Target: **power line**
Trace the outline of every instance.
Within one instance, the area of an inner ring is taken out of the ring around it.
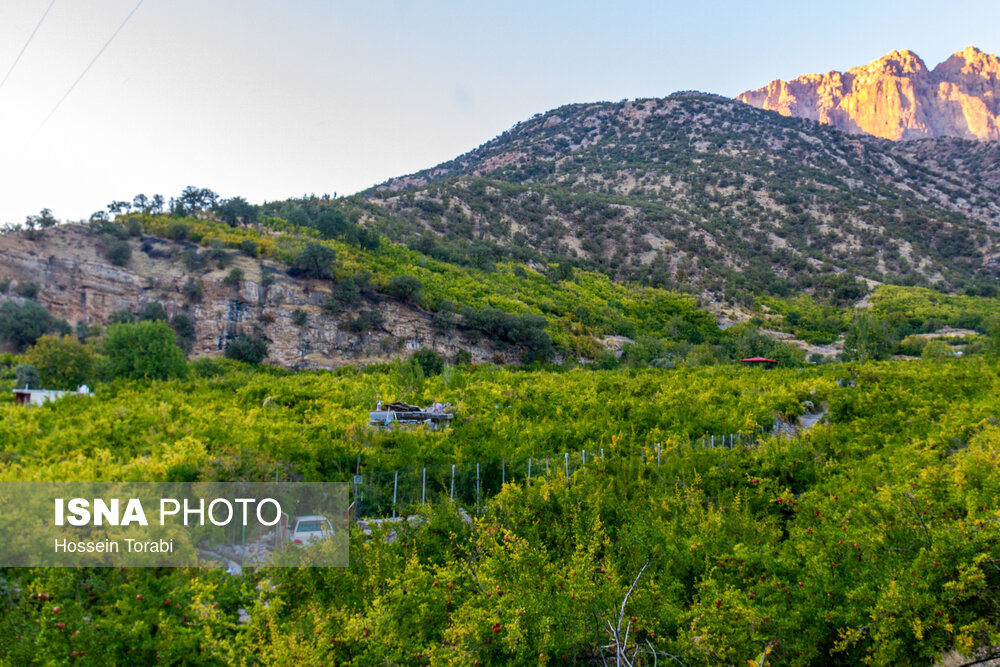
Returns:
[[[53,108],[43,121],[36,132],[42,129],[48,121],[56,112],[82,79],[124,27],[139,8],[143,4],[144,0],[140,0],[133,9],[126,17],[77,78]]]
[[[38,31],[55,2],[57,0],[52,0],[45,11],[27,40],[7,72],[2,81],[0,81],[0,90],[4,86],[16,66]]]

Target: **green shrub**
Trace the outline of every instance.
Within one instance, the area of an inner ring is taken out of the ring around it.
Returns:
[[[853,324],[849,327],[845,336],[844,350],[850,359],[863,361],[885,359],[893,347],[891,335],[887,323],[871,314],[862,312],[858,315]]]
[[[362,333],[376,329],[382,326],[383,320],[383,316],[379,311],[373,310],[361,311],[361,313],[347,322],[347,326],[350,331],[357,333]]]
[[[261,286],[266,289],[268,287],[272,285],[276,282],[276,278],[273,271],[269,268],[261,264],[260,270],[261,276]]]
[[[259,245],[252,239],[243,239],[240,243],[240,251],[245,255],[252,258],[256,258],[259,257],[260,253]]]
[[[898,352],[901,354],[911,356],[920,356],[928,342],[927,338],[923,336],[913,335],[908,335],[900,342]]]
[[[26,352],[24,356],[25,361],[36,369],[43,387],[48,389],[71,390],[83,384],[93,384],[95,360],[92,351],[71,335],[60,336],[42,336]]]
[[[37,369],[31,363],[25,363],[16,365],[14,370],[15,374],[15,386],[19,388],[37,389],[42,387],[40,377]]]
[[[419,363],[425,377],[429,377],[439,375],[443,372],[445,363],[443,357],[434,349],[427,347],[422,347],[413,354],[413,358]]]
[[[336,251],[324,245],[317,243],[308,243],[304,249],[295,257],[293,265],[304,277],[318,279],[327,279],[331,277],[337,257]]]
[[[126,309],[120,309],[111,312],[108,317],[108,324],[127,324],[135,321],[135,317],[132,312]]]
[[[197,465],[189,463],[178,463],[169,467],[166,472],[166,482],[181,482],[186,483],[195,482],[199,480],[201,473],[200,469]]]
[[[194,321],[188,314],[181,312],[173,316],[170,320],[170,326],[174,331],[177,337],[178,344],[186,355],[190,353],[196,339],[196,329]]]
[[[204,290],[202,281],[195,278],[188,278],[185,282],[182,288],[182,292],[187,300],[191,302],[199,302],[202,300]]]
[[[423,287],[421,281],[413,276],[409,275],[396,275],[391,278],[386,290],[387,294],[404,302],[415,304],[419,302]]]
[[[107,243],[105,250],[105,257],[110,263],[116,266],[124,266],[128,264],[131,258],[132,250],[128,242],[124,240],[112,240]]]
[[[21,304],[6,302],[0,304],[0,341],[9,343],[18,353],[31,345],[41,336],[48,333],[71,333],[71,328],[68,323],[63,320],[54,318],[44,307],[36,302],[31,301]]]
[[[263,361],[267,354],[268,346],[266,341],[261,338],[247,335],[242,333],[227,344],[224,351],[225,358],[251,364],[259,364]]]
[[[217,269],[223,269],[230,265],[233,259],[233,254],[227,251],[224,246],[217,242],[214,242],[208,253],[208,257],[215,262]]]
[[[105,356],[105,370],[110,378],[139,379],[152,379],[159,380],[186,376],[187,366],[182,349],[177,345],[176,334],[164,320],[155,321],[143,321],[133,324],[113,324],[108,327],[107,335],[103,343],[103,352]]]
[[[223,283],[232,288],[238,287],[244,281],[244,272],[239,267],[233,267],[223,280]]]
[[[28,299],[36,299],[40,291],[40,286],[38,283],[31,281],[19,282],[17,291],[19,296]]]
[[[207,253],[200,253],[196,248],[189,248],[184,251],[182,255],[182,261],[185,267],[190,271],[195,271],[204,268],[206,261]]]
[[[187,240],[190,236],[190,231],[188,226],[182,222],[174,222],[168,227],[167,236],[175,241],[180,242]]]
[[[139,315],[139,321],[165,321],[169,318],[163,305],[157,301],[151,301],[146,303]]]
[[[945,341],[938,339],[932,339],[924,346],[921,354],[922,358],[931,360],[940,361],[954,356],[951,347]]]

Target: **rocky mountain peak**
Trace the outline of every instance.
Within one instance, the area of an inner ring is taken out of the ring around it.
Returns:
[[[867,73],[880,72],[896,76],[908,76],[925,74],[928,70],[922,58],[914,52],[907,49],[893,51],[863,67],[852,68],[849,72],[863,71]]]
[[[893,140],[949,136],[973,139],[994,140],[1000,137],[1000,59],[970,45],[930,70],[917,54],[909,50],[893,51],[867,65],[852,68],[844,72],[805,75],[789,81],[776,80],[764,87],[738,95],[736,99],[759,108],[777,111],[783,115],[807,118],[853,133],[866,133]]]

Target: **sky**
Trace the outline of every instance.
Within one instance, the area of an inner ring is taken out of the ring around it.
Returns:
[[[1000,52],[1000,2],[788,2],[629,0],[386,1],[283,0],[3,0],[0,9],[0,151],[0,223],[19,222],[47,207],[61,220],[85,219],[115,199],[131,199],[136,194],[176,196],[188,185],[211,188],[223,197],[242,196],[254,203],[313,194],[343,195],[446,161],[485,142],[532,115],[569,103],[665,96],[677,90],[698,90],[732,96],[770,81],[865,64],[894,49],[910,48],[932,66],[971,44],[991,53]]]

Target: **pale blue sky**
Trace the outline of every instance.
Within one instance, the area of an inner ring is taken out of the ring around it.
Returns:
[[[255,202],[310,193],[351,193],[386,179],[430,166],[465,152],[531,115],[568,103],[666,95],[677,90],[696,89],[731,96],[772,80],[864,64],[894,49],[912,48],[931,66],[969,45],[1000,52],[1000,2],[678,2],[626,1],[396,2],[146,0],[48,122],[43,121],[138,0],[57,0],[0,93],[0,221],[18,221],[46,206],[62,219],[84,218],[110,201],[139,193],[175,195],[187,185],[211,187],[224,196],[242,195]],[[6,0],[0,4],[0,77],[4,76],[51,0]]]

